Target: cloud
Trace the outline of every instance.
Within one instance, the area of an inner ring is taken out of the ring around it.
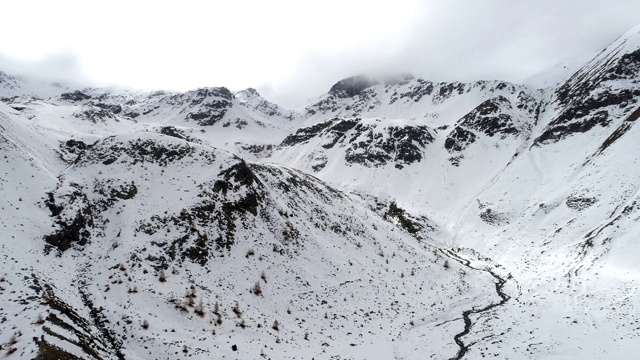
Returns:
[[[50,78],[84,79],[101,84],[117,84],[136,88],[184,90],[202,86],[225,86],[237,90],[250,86],[255,87],[271,100],[293,106],[324,92],[342,78],[358,74],[383,74],[407,72],[426,78],[444,81],[486,79],[501,79],[520,82],[562,61],[585,57],[599,50],[636,24],[640,6],[638,0],[547,0],[525,1],[501,0],[474,0],[284,1],[166,1],[154,3],[107,1],[76,2],[70,1],[36,3],[26,0],[11,3],[0,15],[0,68]]]
[[[636,14],[640,13],[640,2],[627,0],[600,1],[596,0],[584,0],[562,1],[540,0],[533,2],[502,0],[470,1],[456,0],[433,0],[420,3],[407,27],[395,37],[371,44],[357,46],[338,52],[313,51],[308,53],[290,74],[272,87],[271,95],[281,102],[295,104],[303,93],[310,96],[324,92],[334,83],[344,77],[361,73],[388,73],[409,72],[425,78],[441,81],[467,81],[481,79],[498,79],[521,82],[562,62],[588,58],[638,23]],[[363,22],[360,26],[385,26]]]
[[[88,84],[88,76],[83,72],[79,61],[76,55],[67,53],[62,53],[54,54],[35,60],[19,60],[0,53],[0,71],[4,71],[11,74],[28,77],[40,80],[53,81],[60,81],[79,84]]]

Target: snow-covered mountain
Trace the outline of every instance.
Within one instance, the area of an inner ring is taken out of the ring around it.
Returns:
[[[85,88],[43,83],[0,72],[0,198],[3,260],[0,266],[0,349],[7,358],[52,359],[173,359],[177,358],[280,359],[480,359],[632,358],[640,348],[638,239],[640,172],[636,121],[640,114],[640,29],[629,31],[569,76],[550,70],[542,88],[499,81],[435,82],[405,74],[383,78],[358,75],[339,81],[299,113],[265,100],[252,88],[236,92],[218,86],[183,92]]]

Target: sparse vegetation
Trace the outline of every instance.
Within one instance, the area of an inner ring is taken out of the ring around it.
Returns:
[[[260,296],[262,295],[262,291],[260,282],[258,281],[256,281],[250,292],[258,296]]]
[[[203,317],[205,313],[204,310],[204,306],[203,301],[201,298],[199,302],[196,306],[193,312],[201,317]]]
[[[17,351],[17,348],[13,345],[17,344],[19,337],[23,334],[19,331],[16,331],[11,337],[7,343],[6,343],[2,346],[0,346],[0,348],[6,348],[7,350],[6,355],[10,355]]]
[[[214,305],[213,312],[214,314],[219,315],[220,313],[219,308],[220,310],[219,303],[216,301]]]
[[[242,317],[242,311],[240,310],[238,302],[236,300],[234,307],[233,305],[232,310],[237,317],[240,318]]]
[[[11,336],[9,340],[6,344],[7,346],[11,346],[15,345],[18,341],[18,339],[21,335],[21,332],[17,331],[19,332],[16,332]]]
[[[196,289],[195,285],[192,284],[190,287],[189,291],[187,296],[191,298],[193,298],[197,297],[196,293]]]

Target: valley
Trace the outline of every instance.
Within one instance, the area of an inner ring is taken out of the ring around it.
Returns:
[[[547,79],[545,87],[494,80],[436,82],[405,74],[377,78],[361,75],[343,79],[302,108],[290,110],[264,99],[254,88],[234,92],[222,86],[184,92],[131,90],[54,84],[0,72],[0,349],[6,359],[427,359],[575,359],[630,358],[640,349],[638,238],[640,231],[640,151],[635,126],[640,107],[640,27],[635,27],[570,74]]]

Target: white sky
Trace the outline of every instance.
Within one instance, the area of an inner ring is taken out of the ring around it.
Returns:
[[[0,6],[0,68],[10,72],[34,73],[40,76],[88,81],[97,84],[114,84],[143,89],[167,89],[184,90],[202,86],[226,86],[233,90],[256,86],[267,98],[290,104],[318,95],[342,78],[360,73],[385,73],[408,72],[438,80],[465,80],[481,78],[498,78],[521,81],[563,60],[585,55],[600,49],[640,21],[640,0],[541,0],[533,1],[487,0],[301,1],[112,1],[46,1],[6,0]]]

